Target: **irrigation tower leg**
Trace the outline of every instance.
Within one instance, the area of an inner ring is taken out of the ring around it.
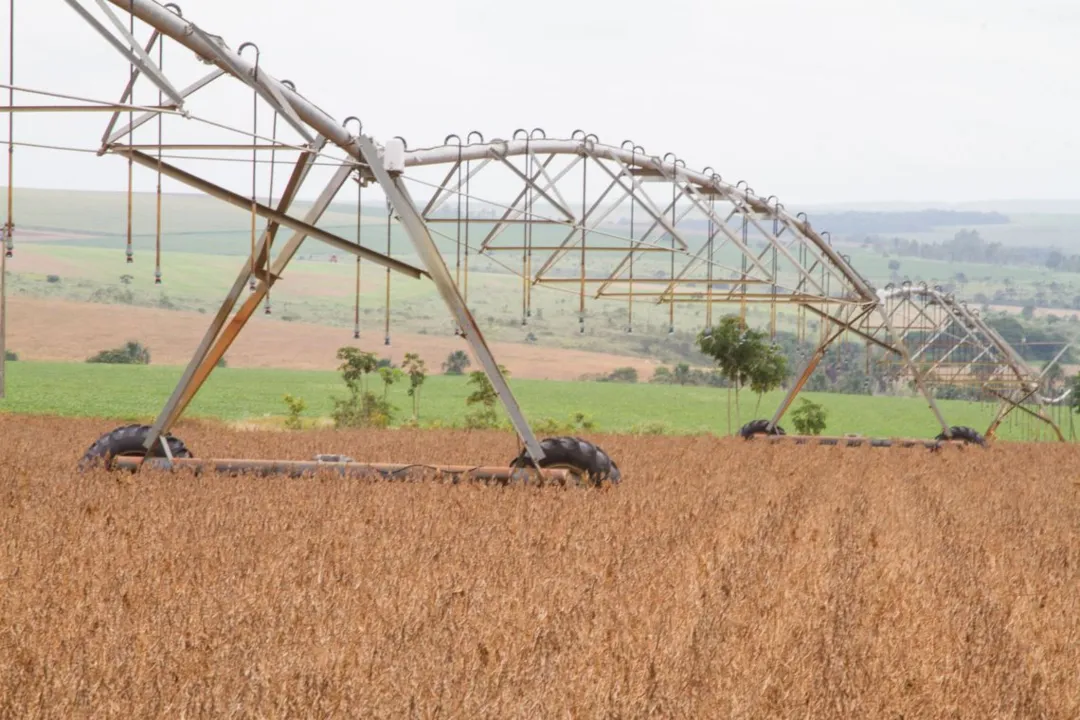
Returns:
[[[871,312],[865,309],[845,324],[836,323],[840,326],[825,337],[808,360],[798,379],[789,390],[767,426],[770,431],[778,425],[783,416],[802,389],[822,359],[829,346],[854,324]],[[828,316],[820,314],[821,322],[825,322]]]
[[[262,274],[258,285],[226,327],[225,323],[249,279],[252,258],[248,258],[174,391],[153,426],[144,445],[149,450],[162,434],[168,431],[187,406],[253,314],[275,280],[280,276],[306,236],[297,231],[279,253],[268,276]],[[353,170],[350,163],[341,166],[305,217],[305,223],[314,224],[319,220]],[[269,240],[278,227],[272,226],[264,235],[256,250],[255,265],[265,270],[265,257]],[[294,190],[282,199],[282,205],[296,195]],[[300,164],[294,178],[300,177]],[[302,178],[294,185],[298,190]]]
[[[1045,414],[1043,407],[1041,403],[1038,412],[1025,407],[1021,404],[1035,394],[1036,390],[1032,390],[1019,399],[1015,400],[997,391],[989,390],[990,393],[998,397],[1001,401],[1001,406],[995,418],[985,433],[985,437],[990,438],[995,434],[997,429],[1014,410],[1019,410],[1032,416],[1050,426],[1057,436],[1060,442],[1067,442],[1064,434],[1057,423]]]
[[[519,436],[534,462],[539,462],[545,455],[536,437],[531,429],[480,330],[459,291],[447,266],[431,236],[426,224],[406,188],[399,173],[391,173],[383,164],[371,139],[362,134],[357,139],[361,154],[396,211],[402,224],[442,297],[501,400]]]
[[[890,337],[894,338],[894,346],[900,353],[905,363],[911,370],[917,387],[927,401],[929,406],[939,423],[946,438],[952,437],[950,428],[934,399],[932,394],[926,384],[924,376],[913,359],[909,350],[904,343],[904,338],[897,335],[891,317],[883,305],[879,304],[876,309],[881,317]]]

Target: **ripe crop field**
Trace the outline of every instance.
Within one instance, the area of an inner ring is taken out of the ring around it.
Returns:
[[[741,717],[1080,717],[1080,540],[1080,449],[1069,445],[997,444],[990,449],[920,450],[775,446],[703,437],[596,436],[624,470],[623,484],[598,490],[313,479],[248,479],[72,471],[82,451],[114,421],[0,414],[0,717]],[[310,458],[315,452],[343,452],[368,460],[506,464],[517,450],[510,434],[412,430],[280,433],[228,431],[208,422],[189,421],[176,430],[198,456]]]

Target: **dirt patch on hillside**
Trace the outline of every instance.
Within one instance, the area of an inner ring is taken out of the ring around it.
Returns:
[[[80,361],[102,349],[115,346],[129,340],[139,340],[150,348],[154,364],[186,365],[211,321],[211,315],[127,306],[79,303],[66,301],[16,297],[9,299],[8,316],[9,327],[8,346],[24,359]],[[353,341],[350,329],[273,320],[257,315],[246,327],[227,356],[229,367],[251,367],[330,370],[336,368],[335,352],[340,346],[354,344],[400,363],[406,352],[418,352],[434,372],[441,372],[440,364],[452,350],[468,350],[467,342],[457,337],[394,333],[390,348],[383,345],[381,331],[369,327],[360,341]],[[647,379],[659,362],[610,354],[498,342],[490,344],[498,360],[517,378],[572,380],[586,373],[603,373],[622,366],[634,367]]]

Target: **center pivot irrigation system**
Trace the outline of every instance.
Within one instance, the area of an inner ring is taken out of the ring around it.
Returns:
[[[893,366],[891,379],[916,385],[942,428],[935,440],[907,442],[935,446],[948,441],[985,442],[977,431],[949,425],[933,396],[936,385],[977,385],[997,398],[1001,406],[987,436],[1016,408],[1030,413],[1062,433],[1042,409],[1041,378],[979,315],[940,291],[922,286],[876,290],[802,213],[790,214],[774,196],[761,197],[743,181],[731,184],[709,167],[696,172],[672,154],[654,156],[631,141],[612,146],[579,129],[565,139],[550,138],[540,129],[514,131],[509,139],[486,140],[479,132],[448,136],[441,146],[411,149],[400,136],[378,144],[355,117],[337,121],[301,93],[294,84],[271,75],[253,42],[235,48],[183,16],[179,7],[146,0],[62,0],[123,57],[129,76],[118,103],[16,86],[14,0],[12,18],[8,112],[111,112],[96,154],[124,157],[131,177],[135,164],[157,174],[166,177],[251,213],[251,252],[168,401],[152,426],[127,426],[101,437],[83,460],[105,459],[114,467],[135,468],[147,464],[239,471],[303,473],[315,467],[391,475],[416,467],[473,477],[619,480],[619,469],[600,448],[577,438],[536,439],[468,306],[470,257],[498,262],[521,279],[521,325],[531,322],[533,292],[541,285],[576,296],[581,333],[588,322],[587,300],[625,303],[628,332],[633,332],[635,301],[667,306],[669,331],[674,332],[677,306],[703,308],[707,328],[715,305],[736,305],[744,319],[749,305],[768,305],[772,332],[776,332],[778,306],[790,306],[799,319],[800,340],[807,340],[807,317],[821,336],[774,415],[744,426],[742,436],[785,437],[779,422],[832,344],[843,338],[865,341],[870,355]],[[358,286],[361,261],[373,262],[391,272],[434,283],[455,324],[497,392],[524,448],[507,469],[362,464],[340,456],[320,456],[314,463],[232,460],[195,460],[170,430],[309,236],[356,257]],[[418,264],[410,264],[363,242],[360,215],[364,188],[377,189],[413,247]],[[357,183],[357,238],[349,239],[319,227],[320,219],[348,183]],[[211,91],[250,93],[254,121],[245,131],[234,115],[211,120],[220,103],[195,107]],[[251,162],[251,189],[233,190],[205,177],[212,160]],[[332,174],[302,217],[294,213],[294,202],[318,167]],[[14,92],[51,96],[76,105],[15,105]],[[270,194],[264,203],[256,192],[256,174],[269,164]],[[292,165],[280,196],[272,195],[276,165]],[[15,232],[10,194],[4,232],[9,257]],[[260,133],[258,109],[272,113],[273,132]],[[157,282],[161,280],[159,201]],[[165,130],[190,140],[164,142]],[[18,144],[10,130],[9,158]],[[282,243],[278,236],[283,228],[292,234]]]

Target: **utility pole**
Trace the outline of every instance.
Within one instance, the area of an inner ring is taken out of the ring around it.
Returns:
[[[12,252],[14,231],[13,216],[13,197],[14,193],[13,176],[14,136],[13,129],[14,119],[14,38],[15,0],[9,0],[9,24],[8,127],[7,210],[6,220],[0,240],[3,246],[0,253],[0,399],[6,398],[6,364],[7,358],[6,327],[6,271],[7,259]]]

